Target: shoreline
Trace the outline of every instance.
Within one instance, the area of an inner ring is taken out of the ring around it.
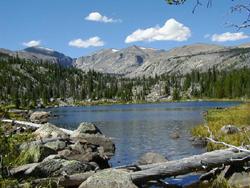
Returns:
[[[234,113],[239,115],[239,110],[241,111],[243,107],[243,110],[245,111],[249,109],[250,109],[250,103],[248,102],[246,103],[245,103],[232,107],[220,109],[213,109],[215,108],[208,110],[208,115],[207,115],[203,118],[205,118],[209,119],[210,116],[209,115],[213,115],[215,112],[217,116],[218,114],[226,112],[226,113],[230,112],[231,114],[231,110],[234,110],[233,114]],[[209,150],[210,151],[216,149],[225,149],[223,148],[216,148]],[[206,138],[204,137],[208,135],[206,134],[202,135],[198,135],[200,136],[203,136],[203,138]],[[189,101],[178,101],[181,102],[191,102]],[[199,125],[198,125],[193,129],[197,129],[198,126],[199,128]],[[244,110],[245,106],[247,106],[247,109],[245,109]],[[245,115],[246,115],[248,114],[244,112],[244,116]],[[239,118],[242,118],[243,116],[239,116]],[[201,101],[199,100],[197,101],[203,102],[205,101]],[[237,122],[237,118],[235,121]],[[201,129],[204,130],[204,128]],[[217,181],[217,179],[214,180]],[[219,100],[218,102],[220,102]],[[222,117],[224,117],[223,115]],[[200,127],[201,126],[202,126],[201,124]],[[29,139],[29,136],[28,137]]]
[[[192,99],[187,99],[173,100],[169,100],[149,101],[116,101],[108,99],[103,100],[89,101],[77,101],[73,103],[68,103],[63,105],[57,104],[59,103],[53,104],[49,104],[43,107],[37,107],[33,108],[27,107],[21,107],[18,109],[23,110],[37,110],[53,108],[67,107],[71,107],[90,106],[101,106],[118,105],[122,105],[141,104],[154,104],[169,103],[173,103],[192,102],[237,102],[246,103],[250,102],[250,99],[242,99],[237,98],[233,99],[223,98],[224,99],[212,98],[194,98]],[[9,105],[11,104],[6,105],[2,104],[1,103],[0,108],[7,110],[16,109],[14,105]]]
[[[98,101],[94,102],[86,102],[75,104],[71,104],[60,106],[56,105],[52,106],[48,106],[41,108],[34,108],[37,109],[48,109],[52,108],[69,107],[75,107],[94,106],[105,106],[118,105],[122,105],[141,104],[153,104],[172,103],[176,103],[195,102],[235,102],[246,103],[250,102],[250,99],[245,100],[239,99],[187,99],[189,100],[184,99],[182,100],[172,100],[154,101],[155,102],[147,101],[139,101],[121,102],[102,102]]]

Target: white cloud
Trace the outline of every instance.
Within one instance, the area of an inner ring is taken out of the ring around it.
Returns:
[[[150,41],[148,42],[155,41],[185,41],[189,38],[191,37],[191,30],[187,27],[175,20],[176,19],[170,18],[172,19],[167,20],[163,26],[161,27],[158,26],[145,29],[139,29],[135,31],[130,35],[126,38],[125,42],[128,43],[140,41]]]
[[[117,20],[112,18],[108,18],[107,16],[102,15],[98,12],[94,12],[90,13],[86,18],[85,16],[85,20],[99,22],[110,23],[119,22],[122,20]]]
[[[40,45],[41,43],[41,41],[39,40],[32,40],[28,42],[23,42],[22,44],[27,47],[35,47]]]
[[[102,39],[96,36],[91,38],[90,38],[86,40],[80,39],[81,38],[73,40],[69,42],[69,46],[77,47],[78,48],[82,48],[97,47],[104,46],[104,41],[100,40]]]
[[[219,42],[234,41],[248,38],[250,37],[242,32],[235,33],[225,32],[227,33],[218,34],[214,34],[211,36],[211,40],[215,42]]]

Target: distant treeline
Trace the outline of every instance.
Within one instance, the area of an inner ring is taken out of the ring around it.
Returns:
[[[241,97],[250,98],[250,70],[246,68],[236,70],[218,71],[214,68],[205,73],[201,73],[194,71],[190,74],[184,76],[176,75],[164,75],[146,78],[147,77],[129,79],[113,75],[99,73],[92,71],[84,72],[78,69],[71,67],[63,67],[57,64],[53,64],[46,62],[34,63],[23,59],[8,57],[0,58],[0,102],[4,104],[13,104],[17,107],[35,107],[39,102],[46,105],[54,99],[64,99],[71,98],[76,101],[89,99],[93,100],[106,99],[110,99],[126,101],[137,100],[144,100],[151,91],[152,87],[158,84],[163,88],[162,96],[171,96],[175,100],[183,98],[204,98],[237,98]]]

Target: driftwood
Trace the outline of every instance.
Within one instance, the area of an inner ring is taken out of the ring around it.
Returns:
[[[242,152],[236,149],[225,149],[223,150],[218,150],[210,152],[205,153],[200,155],[196,155],[178,160],[170,161],[166,162],[147,165],[133,165],[118,167],[115,169],[120,169],[129,170],[129,175],[132,181],[136,184],[142,184],[154,180],[158,181],[158,180],[169,177],[188,174],[192,172],[196,172],[200,171],[204,172],[208,172],[201,176],[201,180],[206,178],[212,177],[218,173],[223,169],[225,165],[241,165],[246,162],[250,160],[250,156],[248,152]],[[65,187],[78,186],[89,177],[96,173],[93,171],[83,173],[71,175],[63,175],[59,177],[37,179],[32,181],[32,185],[36,185],[50,181],[55,181],[58,185],[62,185]],[[13,176],[22,174],[27,176],[32,169],[34,168],[40,163],[32,163],[34,164],[29,164],[18,167],[10,171]]]
[[[143,167],[145,170],[130,173],[131,178],[133,182],[138,183],[146,182],[147,181],[160,179],[168,177],[187,174],[191,172],[200,171],[204,171],[204,170],[208,171],[214,168],[224,165],[229,165],[235,163],[238,159],[250,160],[248,152],[240,152],[236,149],[226,149],[224,150],[218,150],[210,152],[205,153],[200,155],[196,155],[186,158],[178,160],[155,164],[147,165]]]
[[[32,122],[20,121],[8,119],[2,119],[4,120],[0,120],[5,123],[10,123],[14,125],[17,125],[30,127],[36,129],[40,128],[43,124],[31,123]],[[67,129],[61,128],[59,129],[70,135],[74,132],[72,131]]]

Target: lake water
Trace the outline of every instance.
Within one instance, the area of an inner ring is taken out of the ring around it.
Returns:
[[[176,102],[170,103],[148,104],[111,105],[105,106],[64,107],[48,109],[59,117],[51,119],[50,122],[58,126],[70,129],[76,129],[81,122],[85,121],[95,123],[100,130],[106,135],[113,138],[113,140],[116,146],[116,153],[110,162],[113,166],[130,164],[134,162],[143,154],[150,151],[160,153],[170,160],[177,159],[204,152],[205,149],[193,147],[189,141],[191,128],[199,124],[203,123],[203,118],[202,113],[209,108],[222,107],[228,107],[240,104],[237,102]],[[169,136],[173,131],[179,133],[180,137],[179,139],[173,139]]]

